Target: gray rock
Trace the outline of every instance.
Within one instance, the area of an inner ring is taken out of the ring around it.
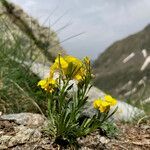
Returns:
[[[110,139],[107,138],[103,136],[101,138],[100,136],[100,141],[102,144],[106,144],[110,142]]]
[[[4,150],[8,148],[8,147],[4,145],[0,145],[0,150]]]
[[[3,146],[8,145],[8,143],[12,137],[13,136],[8,135],[4,135],[0,137],[0,145],[5,145]]]
[[[20,113],[18,114],[14,114],[2,115],[1,118],[4,119],[8,120],[12,121],[11,120],[15,121],[15,123],[28,126],[35,127],[33,126],[37,127],[42,126],[45,121],[45,117],[39,114],[25,113]]]
[[[0,138],[0,144],[4,150],[4,148],[8,148],[13,147],[18,145],[27,143],[28,142],[39,142],[37,141],[41,138],[42,134],[41,131],[37,128],[29,128],[28,126],[20,125],[13,128],[15,128],[15,134],[13,135],[2,135]],[[14,118],[16,115],[16,119],[17,121],[17,117],[20,115],[21,118],[22,115],[20,114],[14,114]],[[33,114],[33,116],[35,115],[36,117],[36,114]],[[28,115],[27,113],[26,115]]]
[[[122,101],[118,101],[117,107],[118,105],[118,111],[114,114],[113,119],[116,120],[130,121],[134,118],[140,115],[144,115],[144,111],[130,105]],[[96,111],[94,110],[93,105],[93,101],[96,99],[105,95],[105,93],[99,89],[95,87],[92,87],[88,94],[89,98],[88,100],[88,104],[84,111],[87,115],[91,116],[95,114]],[[32,72],[33,72],[38,75],[41,79],[46,78],[44,77],[48,76],[49,70],[49,66],[44,65],[39,63],[33,63],[30,68]],[[111,109],[112,112],[114,110],[116,106],[112,108]],[[25,62],[25,65],[29,65],[29,63],[27,62]],[[76,88],[76,84],[74,87],[74,91]]]
[[[117,112],[113,115],[113,119],[116,120],[130,121],[136,117],[141,116],[139,115],[144,115],[144,111],[137,108],[122,101],[117,100],[119,101],[118,102],[116,106],[112,107],[111,106],[111,111],[109,112],[112,112],[118,105],[118,109]],[[86,114],[90,115],[88,116],[93,116],[96,112],[94,108],[93,107],[93,101],[98,98],[101,98],[105,96],[105,93],[97,88],[96,87],[92,87],[88,94],[89,98],[88,100],[88,104],[85,110]]]

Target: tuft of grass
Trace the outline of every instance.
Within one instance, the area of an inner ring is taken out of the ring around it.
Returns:
[[[31,64],[37,60],[39,54],[38,50],[32,41],[20,31],[17,27],[12,24],[11,23],[9,27],[9,19],[6,17],[0,16],[0,110],[4,113],[8,113],[31,112],[36,112],[43,111],[44,113],[45,107],[45,100],[44,102],[45,97],[43,93],[39,90],[37,86],[37,82],[40,80],[39,77],[30,71],[30,66],[24,66],[24,61],[29,61],[32,63]],[[19,59],[20,63],[16,62],[15,59]],[[42,110],[39,109],[39,104]]]
[[[101,127],[101,132],[102,130],[103,134],[110,138],[117,137],[118,133],[119,135],[119,130],[116,125],[112,122],[108,121],[107,121],[103,123]]]
[[[10,60],[8,65],[8,62],[0,63],[2,64],[0,68],[1,72],[1,79],[0,98],[0,110],[5,113],[10,113],[27,112],[25,111],[34,112],[39,112],[39,110],[34,105],[33,101],[42,107],[42,106],[44,103],[42,100],[42,93],[39,91],[38,93],[38,88],[36,85],[36,84],[39,80],[40,79],[26,68],[23,67],[19,64],[15,62]],[[31,100],[32,98],[32,102]]]

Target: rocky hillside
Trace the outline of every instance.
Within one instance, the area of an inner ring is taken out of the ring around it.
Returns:
[[[150,24],[143,29],[143,30],[124,39],[116,42],[106,49],[98,58],[94,63],[94,67],[96,75],[95,84],[96,86],[105,91],[123,99],[140,98],[145,99],[149,97],[150,89],[149,85],[150,81],[150,28]]]
[[[0,0],[0,110],[4,113],[12,113],[26,111],[40,112],[35,105],[37,104],[45,110],[45,103],[43,100],[44,94],[40,93],[37,85],[38,81],[40,80],[38,76],[33,73],[30,68],[33,63],[40,64],[46,63],[51,63],[59,52],[65,53],[63,49],[60,44],[59,40],[56,33],[50,28],[44,27],[39,24],[36,20],[29,16],[19,7],[15,5],[4,0]],[[27,66],[25,63],[31,64]],[[42,74],[42,70],[40,73]]]
[[[39,24],[38,21],[27,15],[20,7],[8,2],[5,0],[1,0],[0,3],[0,26],[1,32],[0,30],[1,37],[0,35],[1,39],[3,36],[4,44],[5,42],[9,43],[9,46],[17,42],[23,47],[24,47],[24,52],[29,54],[29,55],[33,57],[33,53],[36,58],[40,56],[40,60],[42,57],[42,55],[46,56],[48,60],[52,61],[56,56],[59,51],[60,53],[60,50],[63,54],[64,52],[63,48],[60,45],[59,40],[56,33],[50,28],[44,27]]]

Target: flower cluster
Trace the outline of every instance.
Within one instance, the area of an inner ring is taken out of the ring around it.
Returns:
[[[110,109],[110,107],[116,105],[117,101],[117,100],[113,98],[109,95],[105,95],[103,99],[99,99],[101,98],[95,100],[93,104],[94,108],[99,110],[99,111],[103,113],[104,112],[108,112]]]
[[[89,65],[90,67],[90,61],[88,57],[85,57],[82,61],[72,56],[68,56],[68,55],[63,57],[59,55],[55,60],[55,61],[51,67],[50,68],[50,74],[49,78],[44,79],[40,81],[39,80],[38,86],[41,86],[41,88],[48,92],[52,93],[53,92],[55,87],[57,87],[58,78],[55,79],[55,74],[58,73],[63,79],[64,80],[77,80],[79,82],[83,80],[89,71],[90,70]]]
[[[110,117],[116,112],[116,108],[112,113],[108,113],[111,106],[116,105],[116,100],[111,97],[112,96],[107,95],[102,99],[98,99],[94,101],[94,108],[99,110],[97,114],[90,118],[84,117],[82,113],[87,103],[88,97],[88,93],[92,86],[91,83],[92,75],[92,71],[90,61],[88,57],[86,57],[82,60],[76,58],[72,56],[65,56],[63,57],[59,55],[55,60],[55,61],[50,68],[50,72],[49,77],[38,82],[38,86],[39,86],[47,92],[47,110],[48,124],[45,130],[50,135],[55,138],[55,142],[59,141],[66,142],[66,141],[73,145],[77,144],[77,138],[87,135],[96,130],[101,128],[103,123],[107,121],[109,117]],[[74,91],[74,86],[76,88]]]
[[[58,86],[56,84],[56,80],[52,78],[48,78],[44,79],[38,82],[38,86],[41,86],[41,88],[50,93],[52,93],[53,92],[55,87]]]
[[[82,80],[82,79],[85,75],[86,74],[86,70],[84,66],[82,61],[72,56],[63,56],[65,57],[58,56],[55,61],[53,65],[50,68],[50,76],[53,77],[54,75],[54,73],[58,72],[62,74],[65,78],[74,79],[79,81]]]

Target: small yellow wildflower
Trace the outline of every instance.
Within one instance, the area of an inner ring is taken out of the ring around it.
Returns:
[[[47,85],[47,79],[42,79],[44,80],[40,80],[38,83],[38,86],[41,86],[42,89],[45,89]]]
[[[72,79],[78,80],[78,81],[82,80],[83,76],[87,75],[86,74],[85,72],[86,68],[84,67],[83,66],[83,62],[80,60],[72,56],[63,56],[65,57],[58,56],[55,61],[53,65],[50,68],[50,77],[53,77],[54,73],[58,71],[59,72],[61,71],[65,77],[68,76]]]
[[[93,104],[93,105],[95,109],[99,109],[99,108],[101,104],[101,99],[98,99],[94,101]]]
[[[80,80],[82,79],[83,74],[81,70],[82,70],[83,63],[82,62],[82,61],[72,56],[66,56],[64,59],[68,62],[68,66],[71,66],[71,68],[68,67],[68,69],[66,73],[67,74],[69,74],[71,70],[72,73],[71,76],[71,79],[75,79],[79,81]]]
[[[82,80],[82,76],[80,74],[76,74],[74,77],[74,79],[78,81]]]
[[[41,88],[48,92],[52,93],[53,92],[55,87],[56,87],[56,80],[55,80],[51,78],[48,78],[44,79],[38,82],[38,86],[41,86]]]
[[[94,75],[93,76],[92,71],[90,60],[88,57],[86,57],[83,59],[84,65],[84,74],[87,75],[89,75],[92,79]]]
[[[117,101],[117,100],[113,98],[109,95],[105,95],[104,100],[109,103],[110,103],[111,107],[112,106],[116,105]]]
[[[73,64],[81,67],[82,65],[82,61],[77,58],[76,58],[72,56],[68,55],[69,56],[65,56],[64,58],[68,63],[72,63],[70,62],[75,63]]]
[[[98,99],[94,101],[93,105],[95,109],[99,109],[101,113],[102,112],[105,112],[109,110],[110,106],[111,105],[107,102],[102,100],[102,99]]]
[[[50,67],[50,77],[52,78],[55,72],[62,70],[63,71],[67,69],[68,68],[68,64],[63,57],[59,56],[55,59],[55,60],[54,64]]]
[[[110,107],[110,104],[108,102],[102,101],[101,100],[101,105],[99,107],[100,112],[105,112],[109,111]]]
[[[110,108],[112,106],[116,105],[117,101],[117,100],[113,98],[109,95],[107,95],[103,98],[105,99],[97,99],[93,102],[93,106],[95,109],[99,109],[101,113],[102,112],[107,112]]]
[[[54,65],[58,66],[55,68],[59,68],[66,69],[68,66],[68,62],[62,57],[60,56],[56,58]]]

